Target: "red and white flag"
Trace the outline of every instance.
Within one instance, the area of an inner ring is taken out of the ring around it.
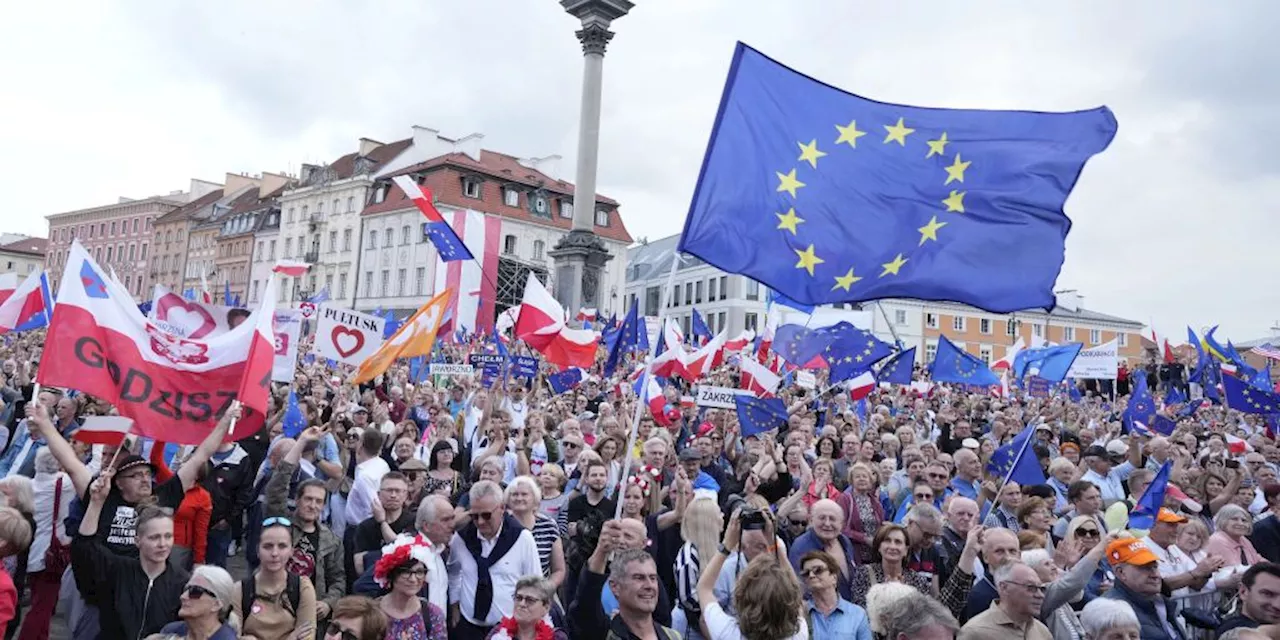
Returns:
[[[1229,433],[1224,433],[1228,449],[1233,454],[1238,455],[1242,455],[1249,451],[1253,451],[1253,447],[1248,442]]]
[[[849,381],[850,395],[852,401],[857,401],[869,396],[876,386],[876,381],[874,376],[871,371],[865,371],[860,374]]]
[[[237,427],[241,433],[260,428],[267,408],[274,353],[273,322],[277,283],[271,277],[263,294],[263,303],[245,322],[224,334],[203,339],[185,339],[162,330],[142,315],[129,292],[119,283],[108,277],[78,242],[72,245],[58,294],[37,379],[40,384],[76,389],[113,403],[122,416],[135,420],[135,434],[181,444],[200,444],[232,402],[239,400],[246,410]]]
[[[435,264],[434,290],[437,294],[449,288],[456,292],[450,306],[455,328],[464,328],[468,335],[482,331],[492,331],[496,312],[498,265],[501,257],[502,219],[495,215],[487,215],[471,210],[454,210],[443,213],[444,219],[473,256],[474,260],[439,261]]]
[[[722,360],[722,354],[727,335],[724,329],[708,343],[685,358],[685,376],[688,381],[693,382],[710,373]]]
[[[753,341],[755,336],[753,330],[746,329],[737,337],[726,341],[724,348],[728,351],[742,351]]]
[[[129,418],[121,416],[88,416],[83,419],[81,426],[74,431],[72,438],[77,441],[89,444],[98,444],[119,446],[125,437],[132,429],[134,421]]]
[[[281,259],[273,266],[272,271],[285,276],[297,278],[306,274],[311,267],[311,263]]]
[[[754,358],[748,357],[742,357],[739,364],[741,373],[740,382],[740,387],[753,393],[758,397],[772,397],[776,391],[782,378],[770,370]]]
[[[992,371],[1011,370],[1014,360],[1019,352],[1025,348],[1024,338],[1019,337],[1013,345],[1007,348],[1003,357],[995,361],[990,367]]]
[[[52,296],[49,295],[47,279],[44,271],[30,273],[22,282],[17,283],[17,273],[0,274],[0,333],[16,330],[34,320],[39,320],[42,315],[46,319],[52,311]]]
[[[533,273],[530,273],[524,293],[520,314],[514,326],[515,336],[543,355],[546,360],[563,368],[573,366],[587,368],[594,364],[599,339],[593,331],[567,328],[564,310]]]

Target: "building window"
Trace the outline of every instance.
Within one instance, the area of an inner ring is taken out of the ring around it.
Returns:
[[[671,307],[676,307],[680,305],[680,296],[681,288],[679,284],[675,284],[672,291],[672,296],[670,304]]]
[[[309,205],[302,205],[301,210],[301,221],[306,221],[309,217]]]
[[[260,240],[257,242],[255,256],[256,254],[256,261],[260,261],[263,259],[264,249],[264,242]]]
[[[106,262],[111,263],[113,260],[113,247],[108,246],[106,250]],[[10,268],[12,267],[12,263],[10,263]]]
[[[694,298],[693,283],[686,283],[685,286],[684,294],[685,304],[694,304]]]
[[[747,312],[744,317],[744,329],[755,331],[758,325],[758,317],[756,313],[752,312]]]
[[[894,324],[900,326],[906,325],[907,321],[907,311],[900,309],[896,309],[894,312]]]
[[[354,212],[354,197],[348,197],[347,201],[347,205],[346,212]]]
[[[377,246],[378,234],[377,230],[370,230],[369,235],[369,244],[367,249],[375,249]]]
[[[980,333],[986,335],[991,334],[991,320],[984,318],[980,320]]]
[[[351,248],[352,234],[352,230],[349,228],[343,230],[342,251],[349,251]]]
[[[953,330],[959,332],[964,332],[966,325],[966,319],[962,316],[954,316],[953,319]]]
[[[131,262],[135,261],[136,245],[130,244],[128,248],[128,260]]]
[[[276,247],[277,241],[273,239],[268,242],[268,247],[267,260],[271,261],[275,260],[276,251]]]
[[[421,296],[425,294],[425,277],[426,271],[425,267],[417,267],[415,273],[415,295]]]
[[[719,299],[723,300],[727,299],[728,295],[728,276],[721,276],[719,280],[720,280],[720,295]]]
[[[139,219],[135,218],[132,222],[132,233],[137,234],[139,230]]]
[[[1074,327],[1067,326],[1069,327],[1064,327],[1064,342],[1075,342],[1075,331]]]
[[[595,225],[603,227],[607,227],[609,223],[609,212],[606,210],[597,210],[595,217]]]
[[[760,286],[758,282],[747,277],[745,280],[746,284],[746,291],[745,298],[748,300],[759,300],[760,296]]]
[[[316,216],[318,218],[322,216],[324,211],[324,203],[325,202],[321,201],[317,203]]]
[[[716,300],[716,291],[717,279],[713,277],[708,280],[708,301],[712,301]]]
[[[931,329],[935,329],[939,328],[939,318],[937,314],[931,313],[925,313],[925,323],[926,327]]]
[[[659,287],[647,287],[645,294],[645,305],[643,313],[647,316],[657,316],[660,310],[660,291]]]
[[[1090,329],[1089,339],[1091,344],[1096,345],[1101,343],[1101,331],[1097,329]]]
[[[111,223],[110,230],[110,235],[114,237],[116,235],[117,231],[117,223],[118,222],[114,221]]]
[[[548,202],[544,196],[539,196],[534,199],[534,209],[535,213],[545,216],[548,215]]]
[[[277,302],[284,302],[289,291],[288,282],[289,278],[285,278],[281,286],[278,290],[278,295]]]
[[[560,217],[568,219],[573,218],[573,206],[572,202],[562,200],[560,203]]]
[[[383,247],[386,248],[393,246],[394,237],[394,233],[392,228],[387,228],[384,232],[383,236],[384,240]]]
[[[98,235],[101,237],[106,237],[106,223],[100,223],[98,231]]]
[[[332,202],[332,211],[335,215],[340,212],[340,200],[336,198]]]
[[[147,258],[147,244],[143,243],[141,246],[139,260],[145,261]]]
[[[295,220],[295,211],[294,207],[287,208],[286,217],[286,222],[292,224]]]
[[[397,272],[397,279],[396,296],[405,296],[405,290],[407,274],[406,269],[401,268]]]
[[[410,235],[411,231],[411,226],[406,225],[402,227],[401,240],[401,245],[407,245],[411,243],[411,239]]]
[[[95,237],[95,229],[93,225],[89,225],[88,230],[89,230],[88,237],[91,239]]]
[[[725,330],[726,324],[726,312],[721,312],[717,314],[717,324],[716,322],[718,328],[717,332]]]
[[[1043,337],[1044,333],[1044,326],[1037,324],[1032,325],[1033,336],[1038,338]]]
[[[366,276],[364,280],[365,287],[364,288],[364,295],[366,298],[372,296],[373,272],[371,271],[366,271]]]
[[[695,303],[700,304],[702,303],[703,291],[703,281],[700,280],[694,283],[695,289]]]
[[[282,254],[285,259],[288,259],[292,257],[292,238],[286,238],[283,254]]]
[[[260,282],[257,280],[253,280],[251,287],[251,296],[250,303],[257,303],[259,298],[259,288]]]
[[[931,344],[925,344],[925,363],[932,363],[936,357],[937,349],[937,344]]]
[[[503,197],[505,205],[511,207],[519,207],[519,194],[517,190],[508,187],[503,189]]]
[[[345,292],[347,281],[347,273],[340,273],[338,277],[338,284],[337,297],[340,299],[345,298]]]
[[[1006,336],[1012,336],[1016,335],[1017,325],[1017,321],[1011,317],[1006,323]]]
[[[337,242],[338,236],[336,230],[334,230],[329,232],[328,241],[328,252],[331,253],[337,251]]]
[[[465,197],[476,199],[481,199],[481,187],[478,181],[469,178],[467,179],[463,179],[463,190]]]
[[[374,204],[384,203],[388,188],[387,184],[379,184],[376,188],[374,193],[373,200]]]
[[[1128,341],[1126,333],[1121,332],[1117,334],[1118,342],[1118,346],[1123,347],[1127,347],[1127,343]]]
[[[390,269],[385,269],[381,271],[381,278],[380,295],[384,297],[387,296],[390,290]]]
[[[535,240],[533,244],[533,260],[543,260],[544,258],[543,254],[544,254],[545,243],[541,240]]]
[[[991,346],[984,345],[980,347],[980,357],[985,364],[990,365],[993,359],[992,350]]]
[[[514,255],[516,252],[517,240],[515,235],[505,235],[503,242],[503,253],[506,255]]]

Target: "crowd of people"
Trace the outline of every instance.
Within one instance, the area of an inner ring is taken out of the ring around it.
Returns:
[[[1178,426],[1169,436],[1126,431],[1121,420],[1128,384],[1032,397],[1017,389],[1005,397],[949,385],[883,386],[858,403],[818,372],[815,389],[788,382],[777,393],[789,408],[785,425],[746,436],[735,411],[686,402],[697,384],[738,387],[735,357],[698,382],[664,380],[665,407],[654,412],[632,392],[633,362],[606,377],[598,364],[577,387],[555,394],[542,372],[533,380],[476,374],[411,378],[406,364],[361,387],[348,384],[349,370],[306,358],[291,383],[275,385],[267,426],[255,433],[230,432],[240,410],[231,408],[201,444],[184,446],[128,436],[120,445],[88,445],[76,437],[85,416],[113,414],[110,404],[71,389],[35,388],[43,335],[37,331],[8,336],[0,350],[0,557],[0,623],[9,639],[49,638],[56,621],[73,638],[431,640],[688,639],[815,640],[1055,639],[1126,640],[1280,638],[1280,451],[1260,417],[1206,402],[1194,413],[1162,407]],[[1045,476],[1043,484],[1012,483],[988,465],[994,453],[1028,425],[1034,425],[1033,453]],[[1166,461],[1170,468],[1162,506],[1145,531],[1130,526],[1129,515]],[[479,338],[437,346],[439,359],[459,363],[493,341]],[[283,416],[290,391],[298,398],[306,428],[286,430]]]

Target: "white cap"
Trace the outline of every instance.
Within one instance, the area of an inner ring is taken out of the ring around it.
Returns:
[[[968,449],[973,449],[975,450],[980,449],[980,444],[977,439],[971,438],[965,438],[962,442],[962,447]]]
[[[1127,455],[1129,450],[1129,446],[1120,440],[1112,440],[1106,445],[1106,449],[1109,454],[1116,455]]]

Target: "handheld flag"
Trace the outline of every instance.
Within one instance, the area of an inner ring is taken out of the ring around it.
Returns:
[[[547,379],[552,389],[555,394],[562,394],[576,387],[580,384],[584,377],[582,369],[575,367],[571,367],[560,372],[554,373],[548,376]]]
[[[47,326],[53,307],[53,303],[46,272],[32,272],[18,285],[16,273],[0,274],[0,333],[29,330]]]
[[[870,370],[873,364],[892,354],[892,348],[888,344],[878,339],[868,331],[858,328],[848,322],[842,321],[826,329],[834,339],[827,347],[823,356],[830,368],[830,379],[833,383],[850,379]]]
[[[296,393],[291,389],[288,396],[285,412],[282,419],[282,432],[284,436],[291,438],[297,438],[306,427],[306,419],[300,407]]]
[[[425,305],[417,311],[400,327],[398,331],[379,347],[377,351],[360,364],[352,382],[357,385],[375,378],[385,372],[396,359],[430,355],[433,348],[444,312],[452,297],[452,290],[445,290],[433,298]]]
[[[272,271],[282,275],[295,278],[299,278],[306,274],[311,267],[311,264],[293,260],[281,259],[273,266]]]
[[[940,336],[934,360],[931,366],[931,377],[934,382],[941,382],[985,386],[994,386],[1000,384],[1000,380],[979,358],[960,349],[944,336]]]
[[[473,255],[457,234],[434,206],[429,188],[419,185],[406,175],[398,175],[391,179],[414,204],[427,220],[425,224],[426,234],[436,248],[441,260],[445,262],[474,259]]]
[[[760,397],[769,397],[774,395],[781,381],[780,377],[753,357],[742,357],[739,362],[740,372],[740,388],[750,391]]]
[[[1129,515],[1128,528],[1135,529],[1151,529],[1154,525],[1156,516],[1164,504],[1166,491],[1171,467],[1171,461],[1166,461],[1157,472]]]
[[[1228,407],[1245,413],[1260,414],[1280,413],[1280,395],[1252,387],[1248,383],[1233,376],[1222,376],[1222,383]]]
[[[522,340],[532,348],[540,352],[548,362],[563,367],[575,366],[589,368],[594,362],[599,339],[591,330],[567,328],[566,314],[563,308],[531,271],[526,284],[520,314],[516,321],[513,332],[516,338]]]
[[[611,335],[612,342],[609,346],[604,372],[606,376],[612,375],[621,358],[623,353],[641,350],[648,351],[649,347],[647,329],[644,323],[638,316],[638,307],[633,305],[624,320],[620,329],[616,329]]]
[[[915,352],[916,348],[912,347],[906,350],[898,352],[884,362],[877,372],[876,377],[878,382],[905,385],[910,384],[912,380]]]
[[[1083,346],[1080,342],[1064,345],[1021,350],[1015,356],[1013,368],[1015,377],[1021,379],[1029,373],[1043,379],[1053,382],[1060,382],[1064,379]]]
[[[713,336],[712,332],[698,311],[695,307],[692,311],[691,330],[692,337],[698,340],[710,340]]]
[[[740,394],[734,396],[736,411],[739,420],[741,436],[746,439],[786,424],[788,417],[786,405],[781,398],[772,398],[762,399]]]
[[[1009,443],[997,449],[992,455],[987,465],[987,469],[990,475],[1004,477],[1004,483],[1015,482],[1022,486],[1044,484],[1046,479],[1038,461],[1031,450],[1030,443],[1034,438],[1035,424],[1029,424]]]
[[[750,277],[803,304],[843,303],[888,298],[959,301],[996,313],[1055,306],[1053,287],[1063,263],[1066,236],[1071,224],[1062,209],[1088,158],[1106,148],[1116,133],[1116,119],[1106,107],[1069,113],[921,108],[871,101],[817,81],[738,43],[679,246],[720,269]]]
[[[1130,374],[1133,380],[1133,391],[1122,417],[1122,426],[1132,429],[1135,422],[1139,422],[1144,425],[1150,425],[1153,418],[1156,413],[1154,400],[1150,394],[1146,377],[1146,371],[1139,369]]]

